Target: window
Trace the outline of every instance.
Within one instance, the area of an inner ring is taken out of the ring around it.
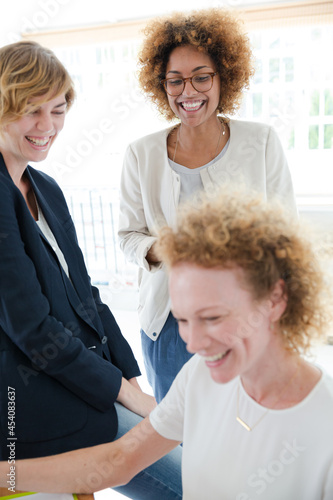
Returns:
[[[285,149],[294,180],[295,190],[300,202],[306,198],[316,204],[326,204],[328,197],[333,197],[333,65],[327,56],[327,47],[333,46],[333,29],[331,25],[315,26],[304,26],[273,30],[257,30],[250,35],[256,59],[257,72],[242,108],[240,116],[247,119],[270,123],[276,128]]]

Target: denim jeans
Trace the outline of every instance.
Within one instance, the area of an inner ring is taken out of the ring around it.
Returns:
[[[126,485],[114,488],[114,490],[129,498],[137,500],[181,500],[182,496],[181,475],[181,461],[182,449],[179,445],[173,451],[142,471],[138,474]],[[127,409],[119,403],[115,404],[118,416],[118,432],[115,439],[118,439],[143,419],[141,417]]]
[[[170,311],[169,315],[157,340],[153,341],[141,329],[141,340],[144,362],[147,375],[148,381],[152,388],[157,402],[159,403],[167,393],[174,379],[182,367],[192,356],[186,349],[186,345],[179,335],[178,324]]]

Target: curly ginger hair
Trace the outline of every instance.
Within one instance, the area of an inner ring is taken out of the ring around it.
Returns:
[[[189,263],[205,268],[234,269],[241,268],[244,272],[246,282],[242,284],[251,291],[254,299],[259,301],[267,298],[279,279],[283,279],[287,304],[286,309],[279,321],[279,331],[283,337],[285,348],[298,354],[307,352],[314,338],[320,338],[331,323],[332,315],[327,305],[330,294],[312,245],[304,238],[304,229],[298,219],[293,220],[278,202],[267,203],[259,195],[243,191],[233,192],[224,188],[213,195],[202,195],[180,206],[176,228],[164,227],[160,230],[156,248],[156,255],[170,268],[180,263]]]

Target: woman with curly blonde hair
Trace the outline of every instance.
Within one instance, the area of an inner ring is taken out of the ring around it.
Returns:
[[[182,474],[184,500],[223,499],[252,500],[331,500],[333,496],[333,458],[332,435],[333,409],[333,379],[319,367],[307,361],[304,354],[308,352],[312,340],[318,339],[330,325],[330,316],[326,307],[327,294],[322,271],[318,265],[315,252],[303,236],[305,231],[297,221],[291,222],[289,214],[284,212],[278,203],[268,204],[256,194],[232,193],[224,190],[213,197],[206,197],[181,209],[176,227],[162,227],[155,251],[168,268],[172,311],[179,324],[180,334],[193,356],[183,367],[163,400],[144,421],[116,442],[47,459],[42,462],[17,463],[18,486],[41,491],[72,491],[78,479],[84,492],[92,491],[92,487],[85,478],[103,469],[102,488],[126,481],[149,463],[183,442]],[[0,472],[5,482],[5,466],[0,466]]]
[[[155,253],[156,232],[160,224],[174,222],[177,205],[197,191],[209,192],[212,188],[233,181],[243,181],[250,187],[264,193],[265,197],[280,196],[292,212],[296,211],[292,185],[286,160],[277,136],[270,126],[227,118],[238,109],[244,89],[248,88],[253,71],[252,57],[248,37],[243,33],[241,23],[229,12],[221,8],[196,11],[189,13],[176,13],[166,17],[155,19],[146,26],[144,43],[139,58],[139,82],[144,92],[157,107],[158,111],[169,120],[176,120],[176,125],[138,140],[129,146],[125,157],[121,185],[121,199],[119,229],[120,245],[127,258],[138,265],[140,287],[139,310],[143,353],[148,377],[158,401],[165,395],[179,369],[190,357],[178,333],[178,326],[171,313],[166,274]]]

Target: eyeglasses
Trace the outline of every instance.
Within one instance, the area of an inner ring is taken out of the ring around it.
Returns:
[[[189,81],[194,89],[198,92],[207,92],[212,88],[213,84],[213,79],[217,72],[203,73],[197,74],[191,77],[185,78],[177,77],[160,80],[169,96],[178,96],[182,94],[184,90],[186,81]]]

